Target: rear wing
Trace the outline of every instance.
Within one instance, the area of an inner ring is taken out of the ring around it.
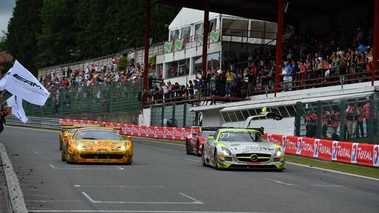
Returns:
[[[244,124],[244,128],[249,128],[251,121],[256,120],[263,120],[267,119],[280,120],[283,118],[281,115],[273,112],[269,112],[265,111],[268,109],[265,107],[263,109],[262,107],[262,112],[256,115],[249,116],[246,120]]]
[[[219,129],[223,127],[200,127],[200,131],[217,131]]]
[[[61,124],[60,127],[62,130],[62,132],[66,131],[66,130],[79,128],[92,127],[105,127],[105,124]]]

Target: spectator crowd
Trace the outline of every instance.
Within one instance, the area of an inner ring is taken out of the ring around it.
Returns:
[[[286,91],[297,89],[308,88],[324,82],[330,77],[348,76],[345,78],[354,78],[355,75],[368,74],[372,71],[372,28],[354,27],[336,27],[334,31],[324,34],[313,29],[309,28],[298,35],[293,34],[284,41],[284,53],[282,57],[282,62],[280,76],[280,91]],[[263,91],[272,91],[274,86],[276,69],[271,46],[270,48],[251,51],[247,63],[239,63],[238,55],[234,54],[225,57],[222,66],[212,67],[205,71],[201,69],[197,70],[195,78],[188,81],[184,86],[176,82],[172,83],[169,79],[161,79],[152,84],[143,92],[148,101],[164,99],[196,97],[212,96],[233,97],[245,98]],[[59,88],[68,89],[79,86],[93,86],[112,83],[131,82],[135,88],[143,74],[143,66],[138,63],[131,62],[127,69],[117,69],[117,58],[101,66],[94,64],[82,70],[61,69],[58,73],[50,72],[40,80],[50,92]]]

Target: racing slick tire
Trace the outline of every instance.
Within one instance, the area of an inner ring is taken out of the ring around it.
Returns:
[[[65,152],[61,147],[61,159],[62,161],[66,161],[67,160],[66,157]]]
[[[186,151],[187,155],[192,154],[193,153],[193,149],[189,144],[188,140],[186,140]]]
[[[201,154],[199,150],[200,146],[199,148],[199,140],[197,140],[196,145],[196,154],[197,156],[201,156]]]
[[[203,151],[201,155],[202,159],[202,164],[204,167],[207,166],[205,160],[204,151]],[[204,150],[204,145],[202,146],[202,150]]]
[[[217,153],[217,149],[215,149],[214,154],[214,160],[213,158],[214,162],[214,168],[217,170],[219,170],[218,161]]]

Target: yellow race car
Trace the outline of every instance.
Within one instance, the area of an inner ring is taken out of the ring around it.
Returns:
[[[71,132],[76,131],[77,128],[87,127],[94,126],[101,127],[105,127],[105,125],[103,124],[61,124],[60,127],[61,127],[61,131],[59,135],[59,149],[62,150],[63,144],[64,143],[63,136],[65,132]]]
[[[62,161],[67,161],[67,163],[106,163],[127,164],[131,164],[133,161],[133,145],[131,141],[131,136],[127,136],[125,140],[118,132],[117,128],[105,127],[96,127],[93,126],[87,127],[78,128],[70,132],[66,131],[63,135],[63,140],[68,142],[63,144],[62,151]]]

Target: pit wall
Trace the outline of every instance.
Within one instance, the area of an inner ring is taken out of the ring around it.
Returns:
[[[311,138],[265,133],[265,136],[268,141],[281,145],[286,154],[290,154],[335,162],[339,162],[359,165],[363,165],[372,167],[379,168],[379,145],[375,144],[357,143]],[[193,132],[197,132],[198,128],[163,127],[157,126],[147,126],[116,123],[85,120],[60,119],[60,124],[104,124],[110,127],[121,127],[120,134],[127,135],[151,138],[181,140],[185,140],[187,136]]]

